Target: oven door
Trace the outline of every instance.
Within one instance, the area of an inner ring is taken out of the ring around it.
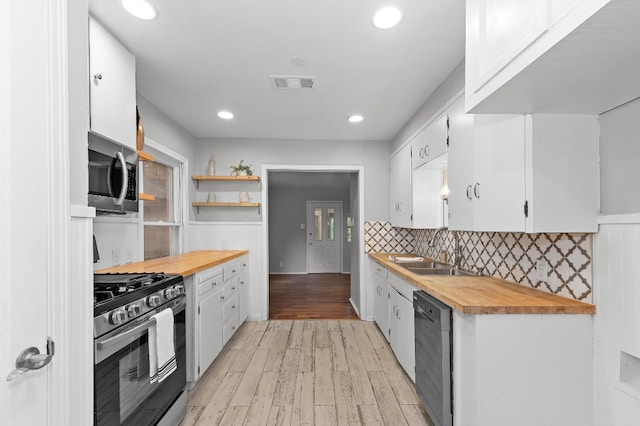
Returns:
[[[169,409],[184,390],[186,383],[186,350],[185,309],[186,299],[183,297],[159,308],[161,310],[169,306],[174,310],[174,344],[176,355],[177,369],[162,382],[151,383],[149,375],[149,359],[148,328],[152,323],[149,318],[158,311],[153,311],[134,324],[101,337],[95,341],[94,390],[94,424],[102,426],[111,425],[134,425],[138,426],[155,425]]]

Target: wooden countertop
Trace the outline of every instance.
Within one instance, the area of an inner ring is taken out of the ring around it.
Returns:
[[[389,253],[370,253],[369,256],[378,263],[461,313],[470,314],[538,314],[543,313],[560,314],[595,314],[595,306],[513,283],[494,277],[470,276],[429,276],[414,274],[401,266],[389,260]]]
[[[183,254],[112,267],[94,271],[94,273],[127,273],[150,272],[173,274],[179,274],[186,277],[195,273],[218,265],[239,257],[248,253],[248,250],[203,250],[199,251],[194,251]]]

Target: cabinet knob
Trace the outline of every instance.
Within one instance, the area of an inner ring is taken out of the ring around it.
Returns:
[[[102,75],[101,73],[97,73],[95,74],[94,75],[94,79],[98,80],[102,80]]]

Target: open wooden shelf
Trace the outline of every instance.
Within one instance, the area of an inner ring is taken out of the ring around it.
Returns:
[[[247,203],[225,202],[194,202],[191,204],[195,207],[260,207],[261,203]]]
[[[137,152],[139,156],[139,160],[144,161],[154,161],[154,156],[143,151],[138,150]]]
[[[254,181],[259,182],[261,177],[257,176],[232,176],[217,175],[213,176],[192,176],[193,181]]]
[[[139,194],[139,200],[150,201],[151,201],[155,200],[155,196],[150,194],[140,193]]]

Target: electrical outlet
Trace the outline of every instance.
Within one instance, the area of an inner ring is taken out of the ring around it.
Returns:
[[[112,262],[113,266],[117,266],[121,264],[121,255],[120,250],[112,250]]]
[[[539,281],[546,282],[548,278],[548,267],[547,262],[543,259],[538,259],[536,262],[536,266],[537,280]]]
[[[306,226],[304,225],[306,224],[300,224],[300,229],[303,230],[304,230]]]

